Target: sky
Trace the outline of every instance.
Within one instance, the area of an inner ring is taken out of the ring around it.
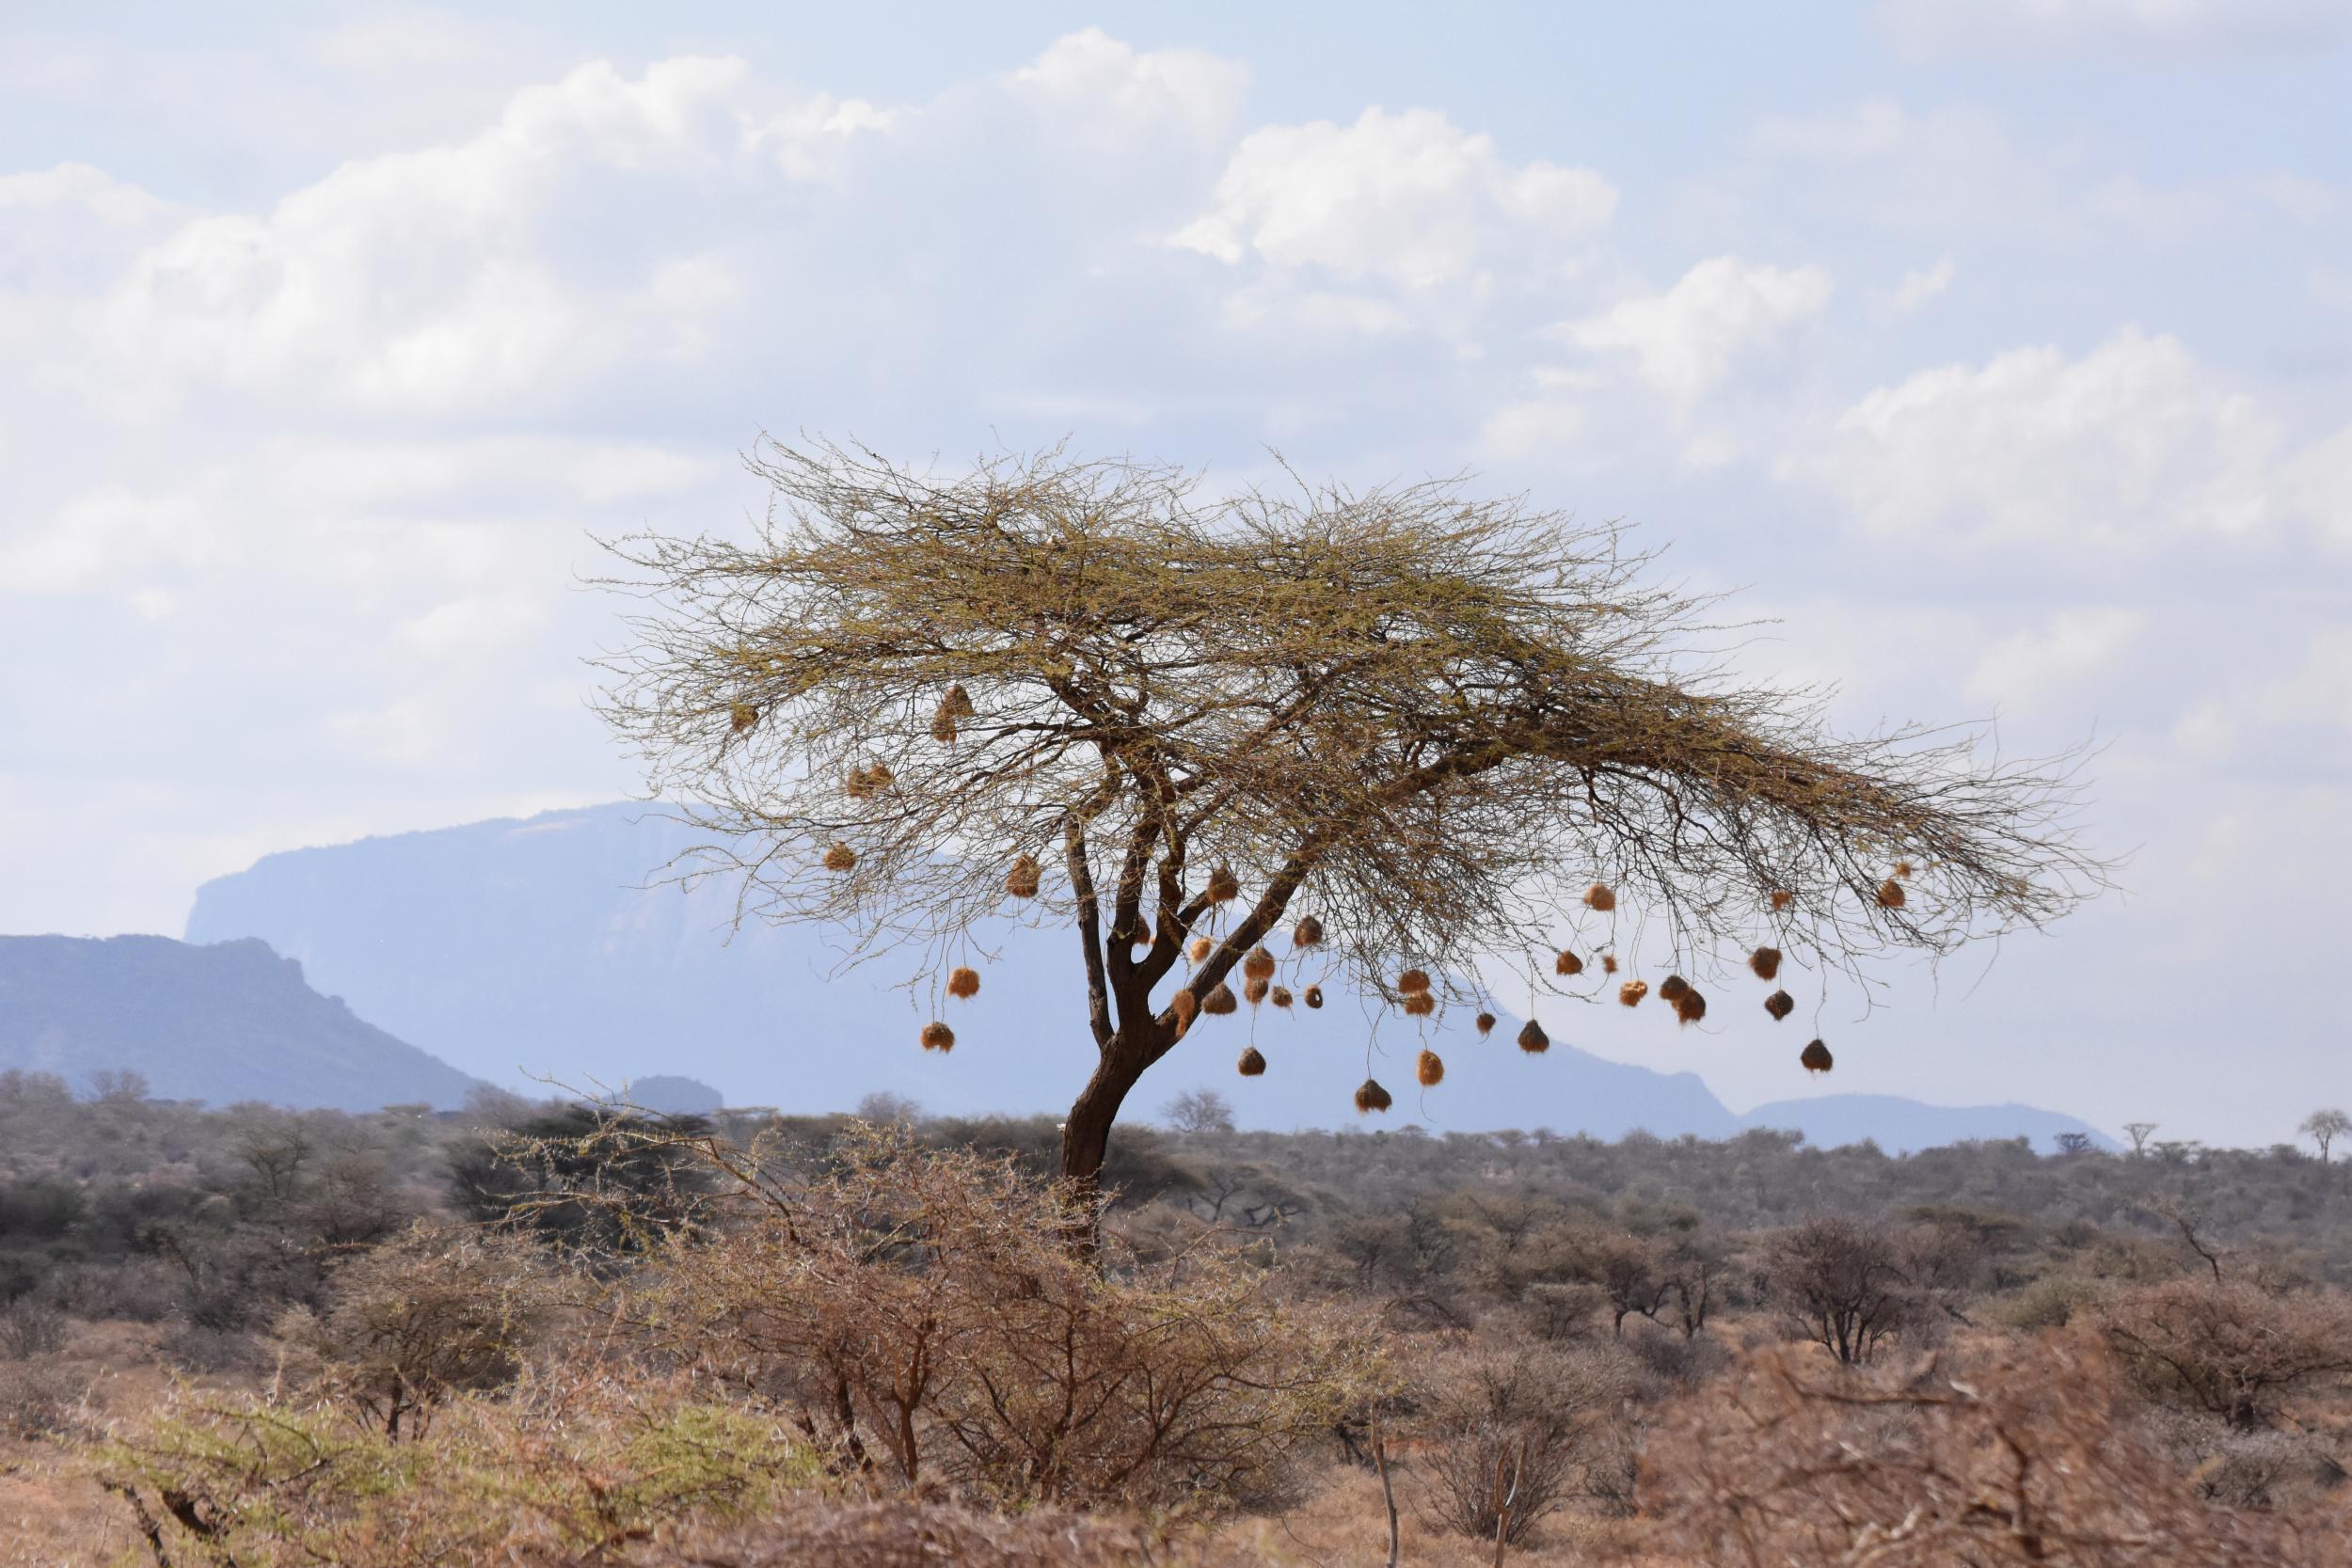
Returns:
[[[1981,721],[2019,754],[2092,742],[2088,842],[2122,861],[2117,892],[2046,934],[1886,979],[1882,1007],[1832,992],[1819,1016],[1840,1069],[1813,1085],[1753,1031],[1675,1035],[1562,1004],[1546,1022],[1602,1054],[1700,1071],[1734,1107],[1832,1086],[1963,1103],[2019,1100],[2221,1144],[2280,1142],[2313,1105],[2352,1103],[2352,1048],[2339,994],[2352,927],[2352,14],[2339,0],[1880,0],[1852,6],[1003,6],[0,7],[0,931],[179,932],[196,886],[271,850],[623,797],[638,781],[586,707],[618,607],[583,584],[614,532],[739,529],[765,499],[738,457],[764,431],[852,437],[910,458],[1048,443],[1181,461],[1239,484],[1275,461],[1359,483],[1452,472],[1587,519],[1625,519],[1692,590],[1732,593],[1756,679],[1836,682],[1839,722]]]

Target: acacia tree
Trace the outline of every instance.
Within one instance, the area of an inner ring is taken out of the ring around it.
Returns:
[[[1332,978],[1396,1005],[1408,966],[1436,975],[1436,1005],[1473,1003],[1481,956],[1556,948],[1565,916],[1600,882],[1696,975],[1718,949],[1757,940],[1846,973],[1889,947],[1941,953],[1970,938],[2051,921],[2095,887],[2100,869],[2071,839],[2069,768],[1991,757],[1973,736],[1914,728],[1842,739],[1822,727],[1819,694],[1735,684],[1703,646],[1705,604],[1661,586],[1618,532],[1444,483],[1211,496],[1180,468],[1045,451],[941,475],[837,446],[765,444],[748,461],[774,496],[749,540],[644,534],[614,542],[618,586],[643,596],[629,644],[608,656],[607,720],[646,764],[649,788],[712,833],[681,874],[739,878],[739,917],[835,923],[859,957],[895,951],[934,992],[980,926],[1024,897],[1031,919],[1066,927],[1098,1062],[1066,1120],[1061,1169],[1082,1184],[1097,1178],[1121,1102],[1283,921],[1313,916]]]
[[[2339,1108],[2323,1108],[2309,1115],[2299,1126],[2298,1131],[2316,1144],[2324,1164],[2329,1162],[2331,1143],[2337,1138],[2352,1132],[2352,1117]]]

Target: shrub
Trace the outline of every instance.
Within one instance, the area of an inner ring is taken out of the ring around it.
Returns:
[[[331,1404],[259,1399],[214,1404],[182,1393],[164,1413],[87,1455],[93,1469],[149,1509],[169,1546],[195,1548],[175,1560],[258,1563],[352,1563],[373,1568],[442,1568],[457,1562],[565,1566],[609,1560],[624,1544],[656,1537],[685,1520],[720,1524],[766,1511],[782,1493],[813,1482],[819,1470],[807,1451],[754,1414],[712,1399],[691,1382],[605,1368],[535,1373],[503,1399],[454,1396],[426,1433],[404,1439],[348,1420]]]
[[[1650,1544],[1669,1560],[1707,1562],[1712,1568],[1783,1568],[1791,1563],[1869,1563],[1874,1568],[2014,1568],[2058,1563],[2107,1568],[2311,1568],[2342,1560],[2336,1538],[2204,1506],[2162,1454],[2134,1431],[2117,1372],[2097,1337],[2080,1333],[1955,1356],[1947,1353],[1899,1369],[1846,1370],[1790,1348],[1768,1350],[1674,1412],[1646,1443],[1643,1497],[1658,1521]]]
[[[1632,1377],[1621,1353],[1599,1347],[1572,1351],[1533,1342],[1511,1347],[1467,1347],[1430,1361],[1416,1381],[1424,1416],[1420,1424],[1432,1487],[1426,1513],[1435,1524],[1488,1542],[1501,1527],[1506,1543],[1518,1543],[1584,1486],[1587,1466],[1606,1453],[1610,1411],[1624,1396]],[[1510,1497],[1507,1524],[1501,1515],[1504,1494]]]
[[[2243,1431],[2270,1425],[2280,1399],[2297,1389],[2343,1382],[2352,1375],[2352,1299],[2329,1291],[2268,1291],[2249,1283],[2200,1277],[2184,1277],[2121,1292],[2100,1315],[2105,1333],[2143,1389],[2161,1402],[2209,1412]]]
[[[531,1243],[519,1237],[477,1231],[437,1231],[418,1226],[400,1239],[356,1257],[337,1273],[324,1311],[295,1310],[281,1323],[280,1333],[299,1357],[295,1367],[317,1392],[350,1408],[391,1438],[401,1435],[404,1424],[419,1428],[453,1391],[496,1388],[513,1380],[520,1370],[520,1355],[548,1321],[557,1303],[555,1279]]]
[[[66,1340],[68,1323],[67,1315],[48,1299],[28,1293],[0,1306],[0,1358],[23,1360],[58,1351]]]
[[[1194,1250],[1150,1270],[1115,1254],[1099,1266],[1073,1243],[1071,1212],[1061,1190],[1023,1177],[1012,1158],[922,1148],[905,1131],[854,1125],[814,1178],[739,1167],[735,1218],[707,1239],[674,1238],[660,1256],[659,1283],[639,1303],[658,1339],[744,1385],[774,1390],[855,1469],[910,1485],[939,1479],[1001,1503],[1226,1502],[1277,1481],[1290,1451],[1360,1402],[1378,1368],[1366,1338],[1319,1313],[1274,1302],[1264,1275],[1228,1254]]]
[[[73,1429],[76,1414],[88,1395],[88,1381],[49,1355],[0,1363],[0,1433],[28,1440],[56,1435]]]

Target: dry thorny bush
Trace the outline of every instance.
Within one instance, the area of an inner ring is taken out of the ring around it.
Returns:
[[[1715,1568],[1986,1568],[2029,1564],[2109,1568],[2289,1568],[2340,1561],[2343,1534],[2204,1506],[2183,1475],[2135,1423],[2113,1362],[2095,1336],[2076,1333],[1926,1355],[1906,1366],[1843,1371],[1811,1350],[1765,1351],[1661,1423],[1646,1443],[1645,1507],[1661,1520],[1658,1545]]]
[[[1136,1257],[1096,1257],[1072,1245],[1068,1193],[1025,1178],[1009,1159],[922,1148],[900,1130],[858,1129],[822,1170],[806,1174],[721,1149],[739,1176],[735,1219],[707,1234],[672,1236],[628,1308],[652,1342],[792,1411],[803,1432],[861,1473],[914,1487],[932,1482],[999,1502],[1223,1502],[1281,1485],[1292,1450],[1359,1402],[1379,1369],[1371,1339],[1330,1315],[1274,1297],[1269,1275],[1229,1252],[1194,1246],[1148,1265]]]

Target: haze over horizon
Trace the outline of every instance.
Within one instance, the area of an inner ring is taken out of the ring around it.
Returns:
[[[2352,1101],[2352,1054],[2327,990],[2352,913],[2352,143],[2342,104],[2352,22],[2319,1],[1931,5],[1822,7],[1813,27],[1708,8],[1482,8],[1447,21],[1373,7],[1359,26],[1228,5],[1164,14],[1058,5],[803,28],[764,8],[703,8],[690,24],[604,7],[384,11],[127,7],[98,22],[0,20],[0,341],[22,372],[0,389],[0,931],[179,934],[198,886],[272,851],[622,798],[637,780],[584,705],[616,606],[579,588],[599,533],[728,528],[764,499],[733,457],[764,428],[858,437],[898,456],[1054,442],[1197,464],[1224,485],[1293,465],[1360,483],[1458,470],[1588,517],[1627,517],[1692,587],[1732,592],[1741,673],[1840,684],[1839,723],[1997,718],[2006,748],[2036,753],[2098,738],[2086,826],[2122,888],[2042,938],[1889,976],[1888,1008],[1829,995],[1836,1081],[1810,1086],[1783,1053],[1575,1013],[1576,1042],[1611,1058],[1696,1072],[1734,1105],[1834,1089],[1963,1103],[2016,1100],[2224,1144],[2281,1142],[2312,1107]]]

